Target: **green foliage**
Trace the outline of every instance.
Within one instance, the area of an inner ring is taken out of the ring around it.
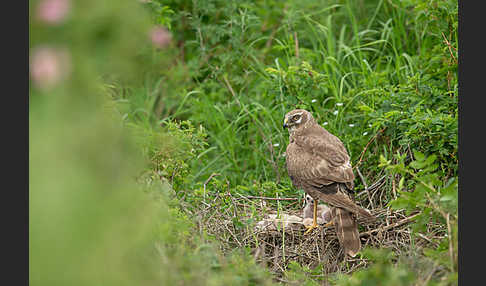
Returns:
[[[427,233],[427,228],[431,222],[438,223],[442,228],[442,232],[446,234],[437,241],[437,247],[424,249],[424,256],[429,257],[439,265],[446,267],[450,270],[449,275],[454,282],[454,277],[457,277],[457,253],[458,249],[457,245],[458,241],[457,235],[458,203],[458,187],[457,176],[446,180],[441,177],[441,173],[437,170],[438,166],[436,162],[437,156],[434,154],[427,156],[417,151],[413,153],[415,159],[408,164],[405,163],[406,155],[395,154],[398,164],[391,164],[391,160],[386,160],[383,156],[380,158],[381,164],[394,175],[397,174],[401,176],[398,187],[398,198],[394,200],[390,201],[390,206],[395,209],[404,209],[409,213],[418,211],[419,213],[412,225],[412,230],[416,233]]]
[[[191,164],[201,152],[205,150],[207,143],[205,142],[206,134],[204,128],[200,125],[197,129],[192,125],[190,121],[184,121],[179,123],[170,121],[162,122],[162,126],[146,127],[130,122],[126,124],[131,128],[134,137],[138,139],[139,146],[149,163],[147,169],[153,179],[159,179],[169,183],[175,190],[183,189],[191,180],[192,173]]]
[[[372,262],[371,266],[364,270],[355,272],[349,277],[343,275],[337,276],[334,282],[338,285],[348,286],[359,285],[367,286],[376,285],[414,285],[417,278],[414,272],[408,268],[406,264],[401,264],[393,265],[389,262],[396,259],[396,258],[392,251],[385,249],[366,249],[362,251],[363,256]]]
[[[296,262],[295,261],[291,261],[285,274],[286,278],[289,282],[289,284],[302,285],[320,285],[316,280],[310,279],[309,278],[310,275],[319,275],[319,267],[317,267],[314,271],[308,268],[309,267],[304,267],[300,265]]]
[[[145,3],[151,13],[150,14],[152,17],[152,22],[168,28],[169,29],[171,29],[171,21],[172,21],[171,17],[174,13],[175,12],[169,8],[171,7],[162,4],[156,1],[148,1]]]
[[[40,46],[61,45],[71,60],[71,73],[53,82],[48,88],[38,82],[46,79],[32,75],[29,112],[29,285],[161,285],[180,284],[203,285],[237,285],[260,284],[267,285],[271,283],[268,272],[255,265],[249,253],[236,251],[232,256],[226,256],[212,243],[196,232],[192,218],[182,211],[170,185],[165,180],[139,180],[147,169],[159,172],[178,187],[182,187],[190,172],[190,163],[205,146],[205,133],[203,128],[196,128],[189,122],[167,122],[157,127],[150,125],[152,117],[134,116],[135,112],[123,112],[124,97],[113,96],[113,92],[141,90],[135,79],[146,71],[144,56],[133,62],[132,56],[141,53],[156,53],[151,49],[144,51],[150,18],[135,1],[85,1],[82,6],[75,3],[65,21],[54,25],[33,18],[30,27],[32,54]],[[35,15],[40,1],[30,1],[31,9]]]

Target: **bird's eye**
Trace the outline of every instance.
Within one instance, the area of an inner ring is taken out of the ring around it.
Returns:
[[[295,115],[292,117],[293,122],[294,121],[296,121],[300,119],[301,115],[299,114]]]

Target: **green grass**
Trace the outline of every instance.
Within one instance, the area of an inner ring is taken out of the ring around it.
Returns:
[[[60,123],[64,121],[86,132],[68,132],[73,139],[65,141],[66,154],[76,153],[78,141],[91,146],[86,157],[72,158],[65,164],[66,177],[77,179],[74,170],[81,170],[78,180],[101,190],[105,187],[152,195],[162,193],[162,209],[166,211],[163,217],[180,223],[182,231],[173,223],[157,224],[156,219],[146,227],[159,234],[149,237],[163,246],[155,257],[175,259],[173,265],[148,260],[151,267],[167,269],[149,279],[171,283],[181,277],[185,282],[196,278],[203,284],[263,284],[269,281],[269,273],[255,265],[246,249],[239,249],[231,254],[214,251],[219,244],[204,237],[187,235],[196,230],[187,208],[195,207],[208,192],[237,191],[241,194],[292,197],[303,196],[303,192],[294,189],[286,172],[284,154],[289,134],[281,128],[284,114],[295,108],[305,108],[312,112],[319,123],[342,140],[350,154],[353,165],[357,165],[370,184],[387,171],[387,201],[411,211],[416,201],[415,210],[424,211],[446,228],[444,212],[450,215],[453,238],[439,241],[439,247],[418,254],[448,270],[429,280],[430,285],[457,283],[457,262],[448,260],[449,242],[457,242],[457,199],[457,186],[452,183],[457,176],[457,1],[416,0],[242,1],[209,0],[196,2],[159,0],[148,3],[102,5],[95,1],[86,1],[96,14],[77,6],[75,17],[58,27],[49,27],[33,20],[30,25],[31,47],[46,43],[61,43],[71,51],[74,71],[65,84],[50,92],[32,89],[30,121],[32,142],[45,142],[30,145],[32,169],[31,196],[33,213],[43,214],[42,202],[51,195],[63,201],[62,192],[47,193],[57,173],[48,167],[42,181],[40,162],[56,156],[56,150],[61,147],[41,136],[50,129],[69,130]],[[395,283],[394,273],[410,283],[416,282],[413,268],[405,257],[393,266],[382,261],[386,254],[368,254],[377,266],[335,280],[348,285],[356,285],[354,279]],[[146,39],[148,28],[154,24],[168,25],[172,34],[172,45],[165,49],[154,49]],[[114,127],[99,127],[99,142],[89,136],[90,127],[106,121],[93,110],[105,105],[105,113],[116,114]],[[121,132],[120,127],[133,142],[135,150],[123,149],[106,134]],[[103,148],[113,148],[117,158],[134,158],[135,164],[85,159],[103,157]],[[112,186],[96,176],[104,172],[111,176],[118,165],[124,166],[120,176],[128,180]],[[423,181],[446,193],[430,193],[438,204],[423,203]],[[42,227],[32,225],[31,246],[41,250]],[[296,264],[288,270],[288,280],[304,282],[307,277]],[[397,201],[393,200],[391,175],[401,178]],[[434,155],[434,162],[425,164],[413,154]],[[424,175],[413,167],[422,164],[435,166]],[[107,216],[117,217],[117,205],[107,204]],[[60,232],[46,232],[53,237],[69,231],[68,224],[61,224]],[[88,192],[85,199],[99,207],[104,205]],[[31,276],[37,284],[46,283],[39,271]],[[45,272],[56,276],[55,264],[46,264]],[[207,191],[202,186],[212,174],[221,174],[212,180]],[[43,252],[34,252],[33,257],[46,258],[52,248]],[[427,223],[423,219],[415,223],[419,233]],[[358,178],[355,182],[358,193],[365,188]],[[413,190],[422,197],[410,198],[406,193]],[[150,253],[154,249],[142,243],[139,247]],[[89,232],[93,229],[73,227],[74,231]],[[32,266],[42,265],[43,259],[34,259]],[[58,131],[55,138],[62,142],[63,133]],[[113,274],[111,282],[116,283],[120,278]],[[87,16],[96,25],[86,25]],[[137,184],[130,186],[132,178],[137,178]],[[74,226],[87,224],[79,219]],[[35,8],[39,1],[33,1],[30,6]],[[102,255],[93,250],[92,257]],[[143,272],[133,274],[144,278]],[[197,248],[199,243],[209,248]],[[205,264],[207,258],[215,264]],[[138,225],[135,217],[131,225]],[[54,256],[53,262],[63,258]],[[120,203],[131,199],[120,198]],[[65,279],[76,279],[74,274]]]
[[[443,2],[432,12],[424,6],[427,1],[351,1],[289,2],[273,6],[266,2],[231,2],[228,6],[219,1],[206,1],[194,6],[188,2],[158,1],[175,12],[171,24],[175,39],[184,44],[184,56],[164,74],[162,85],[157,81],[141,90],[134,91],[127,96],[132,105],[132,114],[145,112],[145,118],[154,117],[152,110],[162,108],[162,114],[151,119],[155,122],[169,118],[176,120],[189,120],[196,126],[201,125],[207,130],[207,141],[211,149],[193,162],[195,173],[193,185],[208,178],[214,172],[222,173],[234,184],[245,184],[252,181],[273,181],[279,176],[284,184],[290,184],[285,175],[283,154],[288,135],[281,127],[283,115],[294,107],[303,107],[312,111],[320,124],[327,122],[326,129],[343,139],[355,164],[368,140],[381,129],[386,127],[387,141],[372,145],[365,158],[364,168],[372,170],[384,145],[395,149],[405,146],[425,152],[439,152],[445,170],[452,170],[449,175],[456,175],[457,125],[457,64],[451,63],[451,56],[443,40],[442,32],[447,34],[453,46],[457,48],[456,11],[452,2]],[[426,13],[447,15],[442,22],[426,18]],[[166,88],[175,78],[186,83],[178,87]],[[155,102],[152,93],[162,93],[163,102]],[[429,150],[431,142],[441,140],[441,146]],[[294,32],[298,37],[299,55],[297,59]],[[277,176],[272,164],[268,160],[277,163],[279,172]],[[427,123],[429,117],[435,122]]]

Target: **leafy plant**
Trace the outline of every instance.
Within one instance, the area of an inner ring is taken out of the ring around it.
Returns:
[[[427,233],[428,226],[432,223],[438,223],[444,235],[438,239],[436,248],[430,248],[424,249],[424,255],[433,259],[439,265],[443,265],[449,269],[449,279],[457,279],[457,247],[458,191],[458,187],[457,176],[446,180],[441,179],[441,173],[437,171],[438,165],[435,161],[437,157],[435,154],[427,156],[417,150],[414,154],[414,160],[407,164],[405,163],[406,155],[397,153],[395,156],[398,162],[393,164],[382,156],[380,166],[384,166],[393,175],[397,174],[401,176],[398,186],[398,198],[389,203],[392,208],[397,209],[404,209],[409,213],[418,211],[419,213],[411,227],[415,233]]]

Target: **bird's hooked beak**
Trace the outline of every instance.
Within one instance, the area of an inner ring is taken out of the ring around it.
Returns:
[[[283,127],[284,129],[288,127],[288,123],[287,125],[288,120],[286,116],[284,119]]]

